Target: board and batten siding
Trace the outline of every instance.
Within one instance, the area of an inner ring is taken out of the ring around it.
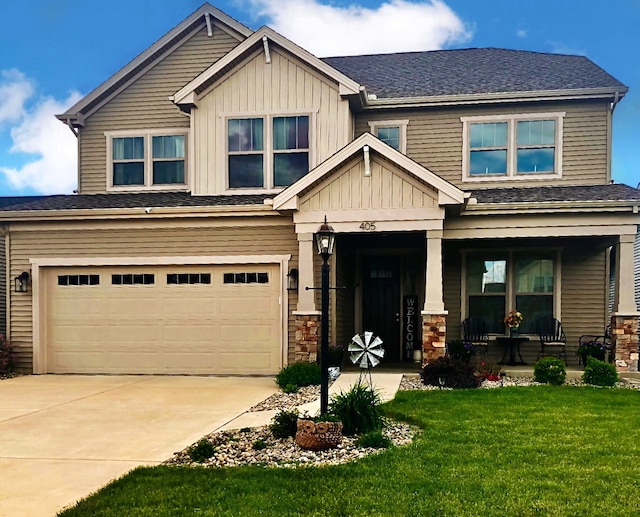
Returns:
[[[199,256],[267,255],[292,255],[290,266],[297,264],[298,247],[293,224],[278,217],[263,217],[250,220],[240,218],[227,220],[220,223],[213,221],[191,223],[187,221],[156,221],[153,226],[137,224],[87,223],[35,227],[18,225],[12,228],[11,239],[11,276],[31,268],[29,260],[33,258],[134,257]],[[32,291],[13,298],[10,321],[12,341],[16,347],[18,368],[22,370],[32,370]],[[290,336],[294,324],[290,319],[288,323]],[[295,303],[296,299],[291,294],[289,301]]]
[[[407,119],[407,155],[429,170],[457,186],[465,189],[499,187],[505,187],[505,179],[499,179],[494,182],[462,182],[463,124],[460,117],[515,114],[565,112],[563,131],[562,178],[552,180],[554,184],[601,184],[609,182],[608,147],[611,141],[608,103],[593,101],[589,102],[569,102],[502,105],[498,106],[430,108],[419,110],[398,110],[377,113],[367,112],[356,114],[356,137],[370,130],[368,123],[375,121]],[[515,186],[539,185],[542,180],[520,181],[511,182]]]
[[[104,132],[115,131],[171,128],[184,128],[188,131],[191,121],[168,98],[239,44],[238,40],[225,31],[216,23],[213,32],[213,37],[208,37],[204,24],[199,31],[94,113],[87,120],[79,135],[80,171],[79,191],[84,194],[97,193],[105,193],[107,185],[107,142]]]
[[[371,209],[434,208],[438,207],[438,194],[435,190],[414,180],[387,161],[375,157],[371,159],[371,172],[370,176],[365,176],[363,159],[359,156],[356,160],[348,164],[334,174],[332,178],[326,180],[317,188],[301,198],[299,212],[306,212],[324,210],[348,210]]]
[[[337,83],[314,71],[291,55],[274,46],[271,50],[271,64],[266,63],[263,50],[257,51],[201,94],[197,108],[194,112],[195,178],[193,193],[203,195],[213,195],[223,193],[227,188],[226,129],[227,117],[258,117],[268,115],[310,115],[310,150],[309,161],[310,169],[327,159],[351,140],[353,127],[348,102],[340,97]],[[270,130],[265,123],[265,132]]]
[[[635,296],[636,308],[640,311],[640,226],[639,224],[634,245],[634,262]]]

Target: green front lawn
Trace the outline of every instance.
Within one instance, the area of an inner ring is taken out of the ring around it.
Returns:
[[[635,516],[640,514],[640,393],[634,390],[536,386],[532,387],[449,391],[399,392],[395,400],[384,406],[386,414],[418,425],[425,431],[412,446],[393,449],[351,464],[325,468],[273,469],[250,467],[219,469],[173,467],[139,468],[60,515],[66,516],[142,516],[211,515],[392,516]]]

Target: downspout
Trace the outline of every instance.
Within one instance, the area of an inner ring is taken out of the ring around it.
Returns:
[[[606,159],[607,165],[606,169],[607,171],[607,182],[612,184],[612,151],[613,133],[612,135],[613,126],[612,122],[614,110],[615,110],[616,106],[620,100],[620,91],[615,91],[614,98],[609,107],[609,112],[607,118],[607,130],[609,137],[608,139],[609,143],[607,147],[607,155]]]

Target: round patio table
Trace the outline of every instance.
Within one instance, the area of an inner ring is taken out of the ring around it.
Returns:
[[[528,337],[520,337],[500,336],[496,338],[496,343],[503,346],[504,348],[503,356],[498,364],[504,364],[512,366],[519,365],[526,365],[521,355],[520,348],[521,343],[530,341]],[[520,360],[521,361],[516,361],[516,353]],[[508,361],[505,361],[508,354]]]

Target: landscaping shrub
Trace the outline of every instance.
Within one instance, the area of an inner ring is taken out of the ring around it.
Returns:
[[[6,339],[4,335],[0,333],[0,374],[3,374],[12,372],[14,367],[14,359],[12,346],[10,342]]]
[[[446,343],[446,355],[454,361],[469,362],[476,353],[475,348],[471,344],[462,342],[461,340],[454,340]]]
[[[275,438],[287,438],[295,436],[297,429],[297,422],[299,414],[296,409],[290,411],[284,410],[279,411],[273,418],[270,427],[270,431]]]
[[[566,379],[566,371],[564,363],[559,359],[552,357],[545,357],[536,363],[534,370],[534,379],[536,382],[555,385],[563,385]]]
[[[594,357],[589,357],[582,378],[585,383],[600,386],[614,386],[619,379],[618,374],[614,365],[597,359]]]
[[[267,444],[265,440],[261,438],[259,438],[253,442],[252,446],[253,450],[258,451],[265,449],[267,446]]]
[[[287,388],[289,391],[293,385],[297,388],[313,385],[320,384],[321,380],[321,371],[320,367],[317,363],[301,362],[297,362],[283,368],[276,376],[276,383],[282,389]]]
[[[380,398],[379,394],[367,386],[357,382],[349,391],[332,396],[329,407],[329,412],[339,418],[343,425],[343,434],[350,435],[365,433],[381,429],[383,425],[383,419],[379,408],[380,402]]]
[[[195,444],[188,448],[187,452],[190,458],[195,462],[202,463],[213,456],[215,452],[215,448],[213,444],[205,438],[203,438]]]
[[[381,430],[377,430],[364,434],[357,439],[355,443],[357,447],[378,448],[389,448],[391,445],[391,441],[388,437],[383,434]]]
[[[475,388],[479,387],[482,381],[475,373],[473,366],[463,361],[456,361],[449,357],[442,357],[424,366],[421,376],[422,380],[425,385],[440,386],[439,379],[442,378],[445,382],[444,387],[451,388]]]

